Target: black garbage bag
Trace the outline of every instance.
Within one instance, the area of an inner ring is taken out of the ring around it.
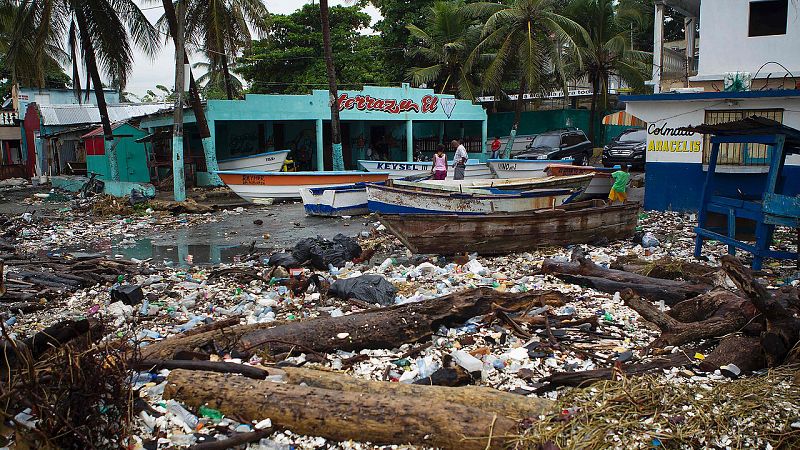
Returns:
[[[299,267],[301,266],[303,261],[299,261],[294,257],[292,253],[284,252],[279,252],[271,255],[268,261],[268,265],[273,266],[280,266],[292,268]]]
[[[299,241],[292,250],[291,254],[285,253],[277,253],[270,256],[269,265],[281,265],[287,267],[297,267],[308,261],[316,268],[320,270],[327,270],[331,264],[336,267],[343,267],[345,263],[361,255],[362,250],[355,239],[338,233],[331,241],[319,236],[315,238],[305,238]],[[286,255],[290,255],[294,259],[288,259]]]
[[[336,280],[329,289],[328,294],[343,299],[353,298],[370,303],[377,303],[383,306],[387,306],[394,303],[396,292],[396,288],[388,281],[380,275],[366,274],[357,277],[346,279]]]

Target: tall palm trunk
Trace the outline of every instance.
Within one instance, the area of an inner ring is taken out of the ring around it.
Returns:
[[[344,165],[341,140],[338,98],[335,68],[333,61],[330,30],[328,0],[320,0],[320,8],[323,36],[323,42],[325,59],[329,88],[329,100],[331,111],[331,134],[333,154],[333,170],[344,170]]]
[[[523,97],[527,90],[527,78],[523,75],[520,80],[520,85],[517,99],[515,103],[515,111],[514,120],[505,149],[504,156],[506,159],[510,158],[511,153],[521,118],[522,106],[524,101]]]
[[[597,100],[599,88],[599,77],[593,77],[592,82],[592,86],[593,90],[591,98],[590,116],[589,129],[589,139],[594,147],[595,135],[595,121],[597,104]]]
[[[190,68],[190,82],[189,91],[190,101],[200,136],[206,162],[206,167],[211,183],[220,186],[222,182],[218,175],[214,172],[219,170],[214,143],[210,131],[200,95],[198,86]],[[168,23],[169,31],[173,41],[177,49],[177,19],[175,9],[171,0],[162,0],[166,18]],[[184,64],[188,65],[190,61],[186,52],[184,50]]]
[[[86,18],[83,12],[80,8],[75,8],[75,15],[79,30],[81,45],[83,46],[85,62],[87,70],[95,95],[104,135],[104,150],[109,162],[110,177],[112,181],[120,181],[119,169],[116,151],[116,146],[113,142],[114,139],[101,79],[92,42],[88,32]]]
[[[231,76],[228,64],[228,60],[226,55],[221,55],[223,69],[224,79],[224,83],[226,91],[227,99],[232,101],[233,97],[232,84]]]

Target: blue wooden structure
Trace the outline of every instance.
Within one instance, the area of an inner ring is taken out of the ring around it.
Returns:
[[[682,129],[711,135],[710,141],[712,145],[706,180],[703,188],[696,232],[694,257],[700,256],[704,239],[713,239],[727,244],[729,253],[734,255],[737,248],[753,254],[752,268],[756,270],[760,269],[764,258],[798,259],[798,253],[772,250],[770,246],[775,225],[800,228],[800,197],[782,194],[786,186],[800,181],[782,175],[787,154],[800,154],[800,131],[772,120],[754,116],[737,121],[714,125],[703,125]],[[720,145],[725,143],[762,144],[769,146],[768,155],[770,166],[762,197],[758,199],[726,197],[715,193],[716,168]],[[755,244],[736,240],[736,219],[746,219],[755,222]],[[716,213],[727,217],[727,233],[723,234],[708,225],[708,213]]]

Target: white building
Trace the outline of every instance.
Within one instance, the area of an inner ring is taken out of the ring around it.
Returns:
[[[626,111],[648,123],[647,180],[645,209],[697,210],[705,177],[710,149],[702,135],[680,132],[678,128],[689,125],[726,122],[753,115],[763,116],[800,130],[800,2],[791,0],[665,0],[656,2],[656,25],[654,31],[653,95],[624,96],[619,99],[626,103]],[[726,173],[719,190],[741,191],[744,196],[758,197],[763,188],[767,166],[767,150],[764,146],[736,144],[721,147],[717,171]],[[684,55],[662,46],[663,10],[666,5],[686,15],[687,33]],[[788,158],[783,180],[792,194],[800,194],[800,157]],[[699,21],[700,45],[695,47],[694,21]]]

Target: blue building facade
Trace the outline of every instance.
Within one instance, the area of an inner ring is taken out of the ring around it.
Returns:
[[[619,99],[626,103],[626,111],[647,122],[646,183],[644,207],[651,210],[697,211],[707,171],[710,145],[703,135],[681,131],[683,126],[728,122],[755,115],[772,119],[800,130],[800,90],[766,90],[760,91],[726,92],[669,93],[649,95],[623,96]],[[768,169],[768,148],[760,145],[727,144],[721,149],[717,164],[717,194],[746,199],[760,198],[763,193]],[[796,155],[790,155],[779,182],[787,195],[800,195],[800,158]]]

